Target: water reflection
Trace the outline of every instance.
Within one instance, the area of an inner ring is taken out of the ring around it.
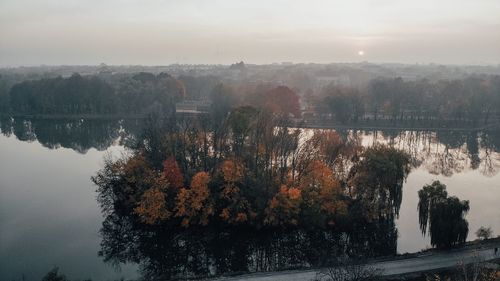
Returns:
[[[103,263],[97,255],[99,248],[100,238],[98,233],[103,219],[96,201],[95,188],[89,179],[99,167],[105,154],[121,155],[122,147],[113,146],[101,152],[91,148],[86,154],[81,154],[69,149],[49,149],[36,142],[22,142],[13,137],[0,136],[0,280],[40,280],[53,266],[57,266],[72,280],[118,280],[122,277],[135,278],[136,266],[122,266],[121,272]]]
[[[372,145],[376,143],[387,143],[404,150],[413,156],[414,165],[418,167],[422,166],[432,174],[448,176],[470,170],[479,170],[484,176],[493,176],[497,174],[500,168],[500,131],[455,131],[451,130],[435,131],[411,131],[393,130],[371,131],[349,130],[338,130],[339,133],[345,136],[361,138],[364,145]],[[72,149],[83,154],[92,148],[102,151],[114,144],[120,143],[126,146],[132,146],[137,138],[141,134],[145,121],[138,119],[112,120],[88,119],[71,120],[59,119],[40,119],[2,118],[0,122],[0,129],[2,134],[7,136],[14,135],[21,141],[38,141],[44,146],[54,150],[60,147]]]
[[[217,227],[196,228],[179,232],[167,227],[153,229],[142,226],[123,216],[114,215],[107,217],[101,230],[103,237],[101,253],[106,261],[117,264],[127,261],[140,264],[143,278],[147,280],[169,280],[176,277],[218,275],[226,273],[268,271],[308,267],[319,267],[329,265],[337,256],[344,255],[366,257],[396,254],[397,238],[397,231],[393,220],[385,220],[372,223],[358,221],[350,226],[348,232],[291,228],[289,229],[265,228],[257,230],[243,226],[229,228]]]
[[[454,174],[472,170],[478,170],[484,175],[490,177],[496,175],[500,168],[500,131],[462,131],[458,130],[424,131],[385,130],[377,131],[344,130],[337,131],[345,137],[359,138],[365,146],[381,143],[390,144],[409,153],[413,158],[413,164],[417,167],[422,167],[432,174],[450,177]],[[6,136],[15,135],[20,141],[38,141],[44,146],[54,150],[60,147],[72,149],[83,154],[92,148],[102,151],[116,143],[131,147],[144,128],[144,120],[138,119],[113,120],[87,119],[72,120],[64,119],[36,119],[14,118],[1,118],[0,123],[1,133]]]
[[[344,222],[345,234],[291,229],[284,232],[251,232],[247,229],[239,229],[234,232],[222,229],[211,229],[190,233],[190,237],[176,235],[168,232],[160,233],[134,228],[124,220],[107,221],[107,232],[102,243],[110,252],[126,246],[128,258],[139,261],[147,256],[148,272],[162,271],[170,263],[181,264],[175,271],[204,273],[216,270],[220,272],[239,270],[269,270],[309,264],[317,265],[327,261],[330,255],[347,251],[352,255],[365,252],[371,255],[385,255],[397,252],[416,251],[425,247],[426,243],[419,233],[416,209],[416,191],[435,177],[446,183],[454,195],[471,200],[471,212],[468,217],[472,232],[482,225],[492,225],[497,236],[500,229],[498,223],[498,181],[500,141],[500,131],[476,132],[454,131],[369,131],[347,130],[341,134],[360,138],[365,146],[378,142],[389,143],[410,153],[419,169],[412,174],[405,185],[401,216],[396,228],[392,219],[371,224],[361,221]],[[130,146],[142,131],[142,120],[52,120],[5,118],[0,120],[1,133],[5,136],[14,136],[22,142],[38,142],[49,149],[68,148],[85,155],[79,155],[66,150],[50,151],[34,143],[28,145],[3,138],[1,190],[3,200],[0,214],[2,239],[12,239],[2,245],[2,272],[13,273],[11,280],[31,271],[36,280],[54,264],[61,265],[71,276],[100,278],[109,276],[98,262],[96,254],[101,238],[95,233],[100,228],[101,220],[95,200],[94,189],[88,179],[99,167],[103,155],[90,149],[104,150],[113,144],[120,143]],[[132,235],[134,243],[124,244],[123,235]],[[47,244],[66,250],[47,250]],[[55,236],[63,229],[69,229],[71,233]],[[79,248],[67,247],[80,240]],[[38,163],[47,161],[52,160],[42,168]],[[54,224],[47,223],[47,217],[53,218]],[[84,207],[78,207],[75,202],[86,203]],[[165,248],[157,252],[158,244]],[[28,176],[21,171],[30,171]]]
[[[115,144],[126,144],[133,143],[135,137],[140,133],[143,126],[143,121],[135,119],[115,120],[85,119],[34,119],[12,118],[4,118],[0,120],[0,126],[2,134],[6,136],[15,135],[18,140],[31,142],[37,141],[44,146],[51,149],[64,148],[69,148],[83,154],[92,148],[102,151]]]
[[[354,135],[363,138],[363,145],[368,146],[378,143],[382,143],[389,144],[397,148],[404,150],[412,156],[415,166],[423,168],[432,174],[450,177],[455,174],[473,170],[479,170],[483,175],[491,177],[498,173],[500,166],[499,141],[500,135],[500,131],[410,131],[388,130],[386,131],[349,131],[344,133],[347,135]]]

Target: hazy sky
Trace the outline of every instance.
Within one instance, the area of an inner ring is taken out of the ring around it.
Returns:
[[[241,60],[252,63],[267,63],[287,61],[298,62],[354,62],[358,61],[383,62],[467,64],[500,64],[500,0],[311,0],[295,1],[273,0],[95,0],[0,0],[0,65],[5,66],[49,64],[137,64],[160,65],[175,63],[230,63]]]

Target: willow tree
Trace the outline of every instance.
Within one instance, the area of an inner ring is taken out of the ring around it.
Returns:
[[[365,150],[361,156],[361,161],[355,164],[351,171],[351,175],[348,184],[355,199],[361,203],[362,208],[368,217],[373,219],[392,218],[399,215],[399,211],[402,200],[403,184],[411,169],[410,160],[410,156],[404,152],[388,146],[376,145]]]
[[[419,198],[418,208],[420,228],[423,235],[429,234],[431,238],[431,245],[438,248],[449,248],[455,245],[465,242],[468,234],[468,223],[465,217],[469,210],[469,202],[459,200],[456,196],[448,197],[446,190],[446,186],[438,181],[434,181],[431,185],[426,185],[418,192]]]

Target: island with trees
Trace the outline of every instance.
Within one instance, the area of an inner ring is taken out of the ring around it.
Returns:
[[[250,107],[241,107],[228,110],[227,114],[216,113],[184,122],[172,122],[167,118],[150,117],[146,129],[134,148],[121,158],[107,159],[103,167],[92,179],[98,189],[98,200],[105,215],[101,233],[103,239],[100,253],[106,261],[114,263],[132,262],[141,264],[142,274],[149,279],[204,276],[215,276],[225,274],[327,266],[343,256],[355,259],[396,255],[397,233],[395,221],[399,213],[405,179],[412,168],[411,156],[404,152],[385,145],[363,148],[356,138],[343,137],[332,130],[316,130],[312,133],[285,125],[290,122],[288,113],[277,114],[269,110]],[[421,190],[419,208],[422,232],[429,230],[433,245],[444,249],[464,242],[469,231],[464,216],[468,209],[468,204],[446,194],[445,187],[438,181]]]

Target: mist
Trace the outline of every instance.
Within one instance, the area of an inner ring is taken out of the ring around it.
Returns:
[[[71,1],[5,0],[0,3],[0,66],[38,65],[89,65],[103,63],[121,65],[125,64],[162,65],[175,63],[196,64],[228,64],[238,61],[260,64],[283,62],[307,63],[356,62],[366,61],[371,62],[466,64],[494,65],[500,63],[500,2],[491,0],[472,1],[394,1],[390,0],[378,1],[367,0],[346,2],[342,1],[218,1],[116,1]]]

